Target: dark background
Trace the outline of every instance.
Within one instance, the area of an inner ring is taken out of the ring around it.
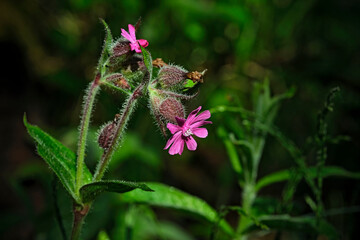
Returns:
[[[273,94],[279,94],[294,85],[297,90],[295,96],[283,103],[275,122],[278,127],[301,148],[305,146],[309,136],[315,135],[317,113],[321,108],[328,92],[333,86],[339,86],[341,91],[335,102],[335,108],[327,120],[330,135],[347,135],[352,140],[329,146],[327,164],[340,166],[351,171],[360,171],[359,161],[360,49],[360,1],[314,0],[228,1],[192,1],[188,0],[160,1],[116,1],[80,0],[68,1],[4,0],[0,3],[1,101],[1,142],[0,146],[1,158],[1,201],[0,235],[7,239],[49,239],[48,226],[57,226],[53,217],[51,189],[52,175],[43,161],[39,158],[22,122],[23,113],[27,113],[29,122],[36,124],[71,148],[76,149],[77,128],[84,90],[92,78],[101,49],[104,33],[99,17],[106,20],[115,36],[120,36],[120,28],[126,28],[128,23],[134,24],[141,15],[142,23],[138,36],[149,41],[148,49],[154,58],[161,57],[164,61],[179,64],[190,70],[208,70],[199,96],[187,106],[188,112],[200,105],[206,109],[222,104],[231,104],[233,96],[237,96],[248,106],[253,83],[269,77]],[[142,181],[159,181],[179,188],[204,199],[215,208],[222,204],[239,205],[242,190],[237,187],[223,144],[216,134],[216,122],[208,128],[210,133],[207,139],[198,141],[198,150],[194,152],[185,151],[182,157],[174,157],[162,150],[165,143],[147,108],[147,102],[142,102],[128,128],[128,138],[123,147],[124,151],[113,164],[109,174],[119,179]],[[360,205],[360,189],[358,180],[331,178],[325,180],[323,198],[326,209],[346,207]],[[276,140],[269,136],[260,168],[260,176],[295,165]],[[94,133],[101,124],[112,119],[121,106],[124,98],[118,94],[103,91],[98,100],[92,123]],[[353,239],[357,234],[358,219],[354,213],[343,213],[329,218],[341,234],[343,239]],[[304,197],[309,191],[305,183],[301,183],[295,194],[295,201],[301,206],[298,215],[311,212],[304,202]],[[261,191],[260,195],[280,200],[284,184],[276,184]],[[183,226],[189,226],[177,216],[159,209],[159,215]],[[93,139],[88,151],[90,169],[95,165],[95,144]],[[114,225],[114,219],[108,215],[99,225],[110,232]],[[87,236],[92,239],[100,229],[92,229]],[[231,214],[228,219],[232,224],[236,224]],[[310,151],[308,163],[313,164],[312,159]]]

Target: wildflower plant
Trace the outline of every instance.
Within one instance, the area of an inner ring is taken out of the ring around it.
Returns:
[[[199,127],[211,122],[205,120],[210,117],[210,112],[206,111],[195,117],[201,107],[191,112],[187,120],[185,120],[185,108],[182,101],[192,99],[196,94],[188,96],[187,91],[202,81],[204,73],[190,72],[178,66],[167,64],[160,59],[152,60],[150,53],[145,49],[149,44],[147,40],[137,39],[136,32],[140,25],[140,20],[135,26],[128,24],[128,31],[121,29],[123,35],[118,39],[114,39],[107,24],[102,20],[106,33],[103,49],[99,59],[95,74],[94,80],[90,83],[85,95],[80,124],[77,150],[76,154],[38,127],[30,124],[24,114],[24,123],[29,133],[36,143],[39,155],[45,160],[57,176],[73,200],[73,210],[74,218],[71,239],[79,239],[83,223],[96,197],[103,192],[111,192],[124,193],[135,189],[156,194],[158,187],[143,183],[115,180],[103,180],[104,175],[113,155],[125,133],[125,129],[140,98],[148,99],[149,107],[163,135],[167,136],[167,127],[174,135],[168,142],[166,149],[172,143],[169,154],[182,153],[185,142],[190,150],[195,150],[197,145],[192,135],[203,138],[207,136],[207,130]],[[96,97],[103,88],[107,88],[125,94],[127,98],[118,114],[116,114],[113,120],[104,124],[99,131],[98,144],[103,149],[103,153],[97,164],[94,174],[89,170],[85,162],[86,156],[86,144],[92,114],[94,110]],[[177,121],[178,126],[174,125]]]

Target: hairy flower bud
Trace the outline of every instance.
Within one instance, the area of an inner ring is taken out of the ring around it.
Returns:
[[[115,119],[111,122],[104,126],[100,132],[98,139],[98,143],[100,147],[104,149],[108,149],[110,146],[114,138],[116,127],[116,125],[121,115],[117,114],[115,116]]]
[[[116,73],[111,75],[110,75],[106,77],[106,81],[108,81],[114,83],[114,85],[123,89],[131,89],[130,85],[129,84],[122,74],[118,73]]]
[[[117,57],[121,56],[130,52],[131,50],[130,51],[129,41],[119,41],[113,46],[112,51],[112,56]]]
[[[128,56],[132,54],[129,44],[129,41],[125,40],[121,40],[123,41],[117,41],[113,46],[111,49],[111,52],[109,60],[108,65],[109,66],[111,71],[115,71],[119,69],[120,68],[122,63],[128,58]]]
[[[175,117],[179,117],[184,118],[185,115],[184,108],[181,102],[177,100],[174,98],[168,97],[170,98],[167,98],[163,101],[162,102],[159,107],[159,111],[163,118],[167,121],[169,121],[175,123],[176,121]]]
[[[161,85],[164,89],[174,88],[179,87],[187,78],[186,74],[187,76],[188,71],[178,66],[170,65],[166,65],[160,69],[158,76],[158,80]]]

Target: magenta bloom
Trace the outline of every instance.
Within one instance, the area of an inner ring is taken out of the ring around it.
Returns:
[[[136,37],[135,33],[135,29],[133,25],[129,24],[128,27],[129,33],[123,29],[120,30],[122,31],[121,35],[125,38],[130,41],[130,43],[131,51],[135,50],[138,53],[142,52],[141,51],[140,45],[145,48],[146,47],[149,45],[148,41],[143,39],[141,39],[137,40]]]
[[[195,140],[192,135],[202,138],[206,138],[208,135],[208,131],[204,128],[199,128],[206,124],[211,124],[211,121],[204,121],[211,117],[209,109],[201,113],[197,116],[196,115],[201,109],[200,105],[198,108],[192,111],[189,115],[187,119],[180,118],[175,116],[178,126],[171,123],[167,123],[167,127],[173,135],[168,141],[164,149],[166,149],[170,147],[169,152],[170,155],[174,155],[177,154],[181,155],[183,151],[185,142],[188,149],[192,151],[196,150],[197,144]]]

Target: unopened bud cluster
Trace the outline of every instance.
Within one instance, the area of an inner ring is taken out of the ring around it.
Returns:
[[[175,117],[185,118],[185,108],[181,101],[184,100],[189,100],[197,95],[188,95],[183,93],[186,89],[186,84],[190,81],[193,83],[202,82],[202,74],[198,75],[194,74],[199,72],[190,72],[179,66],[165,63],[159,57],[153,61],[153,66],[160,68],[157,77],[150,83],[148,88],[149,92],[149,99],[151,108],[157,122],[163,134],[166,136],[166,123],[171,122],[176,123]],[[201,82],[191,78],[194,76],[201,78]]]

